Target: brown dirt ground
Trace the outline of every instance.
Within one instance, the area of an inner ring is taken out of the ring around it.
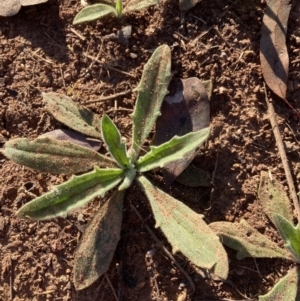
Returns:
[[[237,221],[243,216],[253,226],[276,242],[282,243],[258,204],[256,193],[261,170],[269,170],[287,187],[284,173],[266,111],[265,97],[259,58],[259,40],[265,1],[204,0],[184,15],[178,10],[178,0],[163,0],[159,5],[137,13],[128,14],[120,21],[109,18],[90,24],[72,27],[72,19],[80,9],[80,0],[54,0],[39,6],[23,8],[19,14],[11,18],[0,18],[0,118],[1,141],[18,137],[34,137],[62,126],[45,111],[40,92],[53,91],[65,93],[80,103],[133,88],[137,85],[144,65],[154,48],[166,42],[172,48],[172,71],[175,77],[184,78],[195,76],[203,80],[213,79],[214,87],[211,103],[211,117],[212,135],[202,154],[196,157],[193,164],[215,174],[213,187],[207,188],[187,188],[177,183],[171,186],[170,193],[206,217],[207,222],[220,220]],[[222,284],[202,277],[200,272],[182,256],[175,256],[191,276],[196,286],[196,291],[190,295],[188,283],[184,276],[156,245],[154,241],[130,207],[130,201],[136,206],[149,225],[154,229],[154,221],[145,196],[134,185],[126,195],[122,235],[117,252],[106,277],[101,277],[92,287],[76,293],[72,281],[73,254],[84,226],[100,205],[101,200],[95,200],[84,208],[70,214],[67,218],[41,222],[19,220],[14,214],[24,203],[48,190],[51,186],[62,182],[67,177],[42,174],[17,165],[0,155],[0,300],[64,301],[73,300],[116,300],[112,289],[125,300],[164,300],[171,301],[247,299],[257,300],[257,296],[266,292],[289,269],[289,263],[282,260],[261,259],[237,261],[234,251],[228,250],[230,261],[229,282]],[[288,98],[294,107],[300,108],[300,44],[300,2],[294,1],[288,28],[287,42],[290,59]],[[297,121],[285,103],[270,94],[273,98],[283,139],[296,148],[288,154],[295,182],[299,181],[300,169],[298,140],[300,135]],[[136,94],[130,93],[124,97],[91,105],[90,109],[100,114],[107,112],[115,121],[126,138],[131,134],[130,114],[134,105]],[[127,45],[105,37],[130,23],[133,33]],[[101,64],[88,58],[84,54],[99,58],[101,62],[132,74],[130,76],[104,68]],[[154,180],[164,189],[162,178],[158,172]],[[155,229],[156,235],[169,247],[162,234]]]

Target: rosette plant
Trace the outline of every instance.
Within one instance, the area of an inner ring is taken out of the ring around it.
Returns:
[[[227,255],[218,237],[203,220],[203,215],[198,214],[154,185],[142,174],[156,168],[162,167],[168,163],[182,158],[188,153],[199,148],[209,137],[209,127],[181,136],[176,136],[167,142],[157,146],[151,146],[149,151],[143,156],[139,156],[143,143],[151,131],[160,112],[160,108],[167,90],[170,79],[171,54],[169,46],[163,45],[156,49],[144,68],[141,80],[136,89],[138,95],[133,114],[132,140],[128,152],[116,126],[106,114],[101,119],[90,111],[77,105],[68,97],[55,93],[44,93],[43,98],[47,109],[55,118],[69,127],[88,136],[103,139],[110,154],[109,158],[89,148],[65,141],[44,137],[40,137],[32,141],[25,138],[14,139],[6,143],[2,152],[7,157],[18,163],[42,172],[70,174],[83,173],[79,175],[73,175],[71,179],[21,207],[17,213],[18,217],[40,220],[66,216],[69,211],[84,205],[96,197],[102,197],[110,190],[114,189],[107,201],[103,204],[86,227],[75,254],[74,279],[75,289],[82,289],[88,287],[108,269],[120,237],[124,192],[135,179],[149,200],[157,226],[161,229],[173,248],[173,252],[180,251],[195,265],[208,270],[219,279],[226,279],[228,272]]]

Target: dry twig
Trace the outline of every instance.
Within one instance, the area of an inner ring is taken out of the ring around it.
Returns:
[[[123,96],[131,92],[131,90],[127,90],[125,91],[111,95],[107,96],[104,96],[98,99],[89,101],[82,103],[83,105],[92,104],[94,103],[101,102],[114,99],[120,96]]]
[[[82,55],[94,61],[95,61],[103,67],[107,69],[109,69],[124,75],[129,76],[133,78],[135,78],[135,76],[129,73],[116,68],[110,65],[102,63],[100,60],[86,53],[82,53]]]
[[[278,126],[276,115],[272,102],[268,99],[266,90],[266,86],[264,84],[265,95],[265,99],[267,104],[270,122],[272,127],[278,149],[282,162],[287,180],[290,192],[291,197],[296,211],[297,217],[298,222],[300,222],[300,209],[298,199],[291,172],[289,166],[283,142],[280,133]]]

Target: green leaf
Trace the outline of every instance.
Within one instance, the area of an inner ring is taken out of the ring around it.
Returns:
[[[124,190],[130,187],[132,183],[136,176],[136,169],[129,169],[126,173],[123,181],[118,188],[119,192],[120,191]]]
[[[149,199],[156,223],[156,227],[159,227],[163,232],[172,246],[174,253],[179,251],[183,254],[193,263],[199,267],[207,269],[214,272],[215,276],[223,280],[227,278],[228,272],[228,262],[227,255],[218,237],[208,226],[203,220],[203,215],[197,214],[188,207],[176,199],[165,193],[153,185],[144,177],[141,176],[136,179]]]
[[[160,115],[160,108],[165,95],[167,94],[167,89],[171,76],[171,53],[170,48],[166,45],[162,45],[156,49],[147,63],[144,68],[141,80],[136,89],[138,92],[138,96],[132,117],[133,119],[133,135],[132,147],[135,152],[135,158],[137,158],[142,145],[152,129],[157,117]]]
[[[264,295],[260,296],[259,297],[259,301],[296,301],[298,283],[299,281],[299,267],[295,267],[287,273],[287,275],[280,280],[273,288],[271,291]]]
[[[48,172],[54,174],[72,174],[89,170],[95,166],[114,166],[115,162],[106,157],[101,155],[93,150],[67,141],[57,140],[49,138],[38,138],[32,141],[26,138],[16,138],[5,143],[2,153],[8,158],[19,164],[32,168],[41,172]]]
[[[90,110],[80,107],[80,105],[73,102],[71,98],[59,93],[43,93],[43,99],[46,105],[46,108],[49,113],[53,115],[53,117],[70,128],[83,134],[100,139],[101,139],[101,120],[99,116],[91,112]]]
[[[76,15],[73,21],[73,25],[74,25],[86,22],[94,21],[99,19],[105,16],[111,14],[115,14],[113,15],[117,16],[117,12],[115,8],[111,6],[106,4],[99,3],[97,4],[91,5],[84,8]]]
[[[210,128],[206,128],[199,131],[190,133],[180,137],[176,136],[169,141],[158,146],[151,146],[151,151],[144,156],[139,158],[136,164],[137,171],[142,172],[148,171],[154,168],[161,167],[171,162],[184,158],[184,155],[198,148],[209,138]]]
[[[96,167],[93,171],[79,176],[72,176],[70,180],[60,185],[56,186],[49,192],[33,200],[22,207],[17,213],[18,216],[22,218],[29,218],[37,220],[41,220],[53,218],[59,216],[65,216],[69,211],[77,208],[85,204],[96,197],[100,196],[103,197],[105,193],[117,185],[123,178],[123,171],[120,169],[100,169]]]
[[[269,173],[265,171],[261,172],[260,182],[258,190],[258,196],[264,212],[269,218],[275,226],[275,222],[272,214],[279,214],[283,216],[290,221],[293,221],[293,214],[291,206],[290,201],[281,183],[272,176],[271,180]]]
[[[150,6],[152,6],[158,4],[159,1],[157,0],[130,0],[127,4],[125,10],[124,8],[124,13],[132,11],[139,11]]]
[[[209,225],[214,232],[221,237],[221,241],[227,246],[237,251],[237,259],[241,260],[246,257],[263,258],[271,258],[278,257],[282,258],[291,259],[289,252],[277,246],[277,244],[271,241],[265,236],[249,225],[246,220],[241,219],[240,223],[220,222],[214,222]]]
[[[117,128],[110,118],[105,114],[104,114],[102,118],[102,133],[103,139],[107,146],[108,151],[109,151],[112,156],[118,163],[121,168],[125,168],[125,167],[130,165],[130,162],[128,157],[127,156],[125,143],[122,141],[121,136]]]
[[[74,283],[77,290],[83,289],[89,286],[108,270],[120,237],[122,217],[123,201],[124,192],[115,191],[108,201],[103,204],[86,227],[83,235],[75,253],[74,266]]]
[[[121,18],[122,17],[123,9],[123,0],[117,0],[116,3],[116,10],[118,18]]]
[[[279,214],[274,214],[273,216],[275,223],[276,227],[278,230],[281,236],[285,242],[285,246],[291,253],[297,262],[298,263],[300,263],[300,225],[299,223],[296,227],[284,217]]]

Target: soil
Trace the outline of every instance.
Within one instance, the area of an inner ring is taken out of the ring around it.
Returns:
[[[264,0],[243,1],[223,0],[204,0],[186,13],[180,13],[177,0],[162,0],[159,5],[142,11],[128,14],[119,20],[108,17],[100,21],[73,27],[72,20],[81,7],[80,0],[51,0],[47,3],[23,9],[13,18],[0,18],[0,142],[19,137],[34,138],[46,132],[65,127],[47,113],[42,102],[41,92],[59,92],[69,95],[75,101],[81,103],[129,90],[124,96],[86,106],[100,115],[105,112],[114,119],[123,136],[129,139],[131,134],[131,120],[129,116],[134,106],[136,94],[132,89],[137,86],[144,65],[157,46],[166,43],[172,48],[172,71],[175,78],[199,77],[202,81],[212,79],[214,87],[211,99],[211,138],[192,164],[213,174],[212,187],[189,188],[175,182],[167,191],[199,213],[204,214],[207,222],[220,221],[238,221],[243,217],[254,227],[274,241],[283,245],[271,224],[262,211],[257,198],[257,190],[261,170],[269,170],[288,190],[285,176],[267,113],[263,80],[259,58],[259,43],[262,20],[266,4]],[[109,271],[89,288],[82,291],[75,291],[73,284],[73,254],[85,225],[104,200],[96,199],[83,208],[65,217],[44,222],[16,219],[15,212],[25,203],[67,179],[67,177],[39,173],[17,165],[0,155],[0,300],[65,301],[74,300],[144,300],[168,301],[215,300],[257,300],[259,295],[266,293],[286,272],[292,264],[280,259],[253,259],[237,260],[235,251],[227,249],[230,261],[230,271],[227,283],[215,282],[179,254],[176,258],[195,283],[196,291],[192,292],[187,279],[157,245],[145,227],[145,221],[170,251],[170,246],[155,225],[147,199],[137,186],[133,185],[126,195],[121,239]],[[288,89],[288,100],[296,109],[300,107],[300,2],[294,1],[288,25],[287,43],[290,59]],[[283,101],[268,91],[268,96],[273,100],[283,140],[293,147],[287,154],[295,182],[299,182],[300,173],[299,132],[298,121],[293,112]],[[126,43],[110,36],[126,25],[132,25],[132,34]],[[157,172],[153,179],[162,189],[166,190],[161,173]],[[132,203],[144,218],[142,223],[131,208]]]

